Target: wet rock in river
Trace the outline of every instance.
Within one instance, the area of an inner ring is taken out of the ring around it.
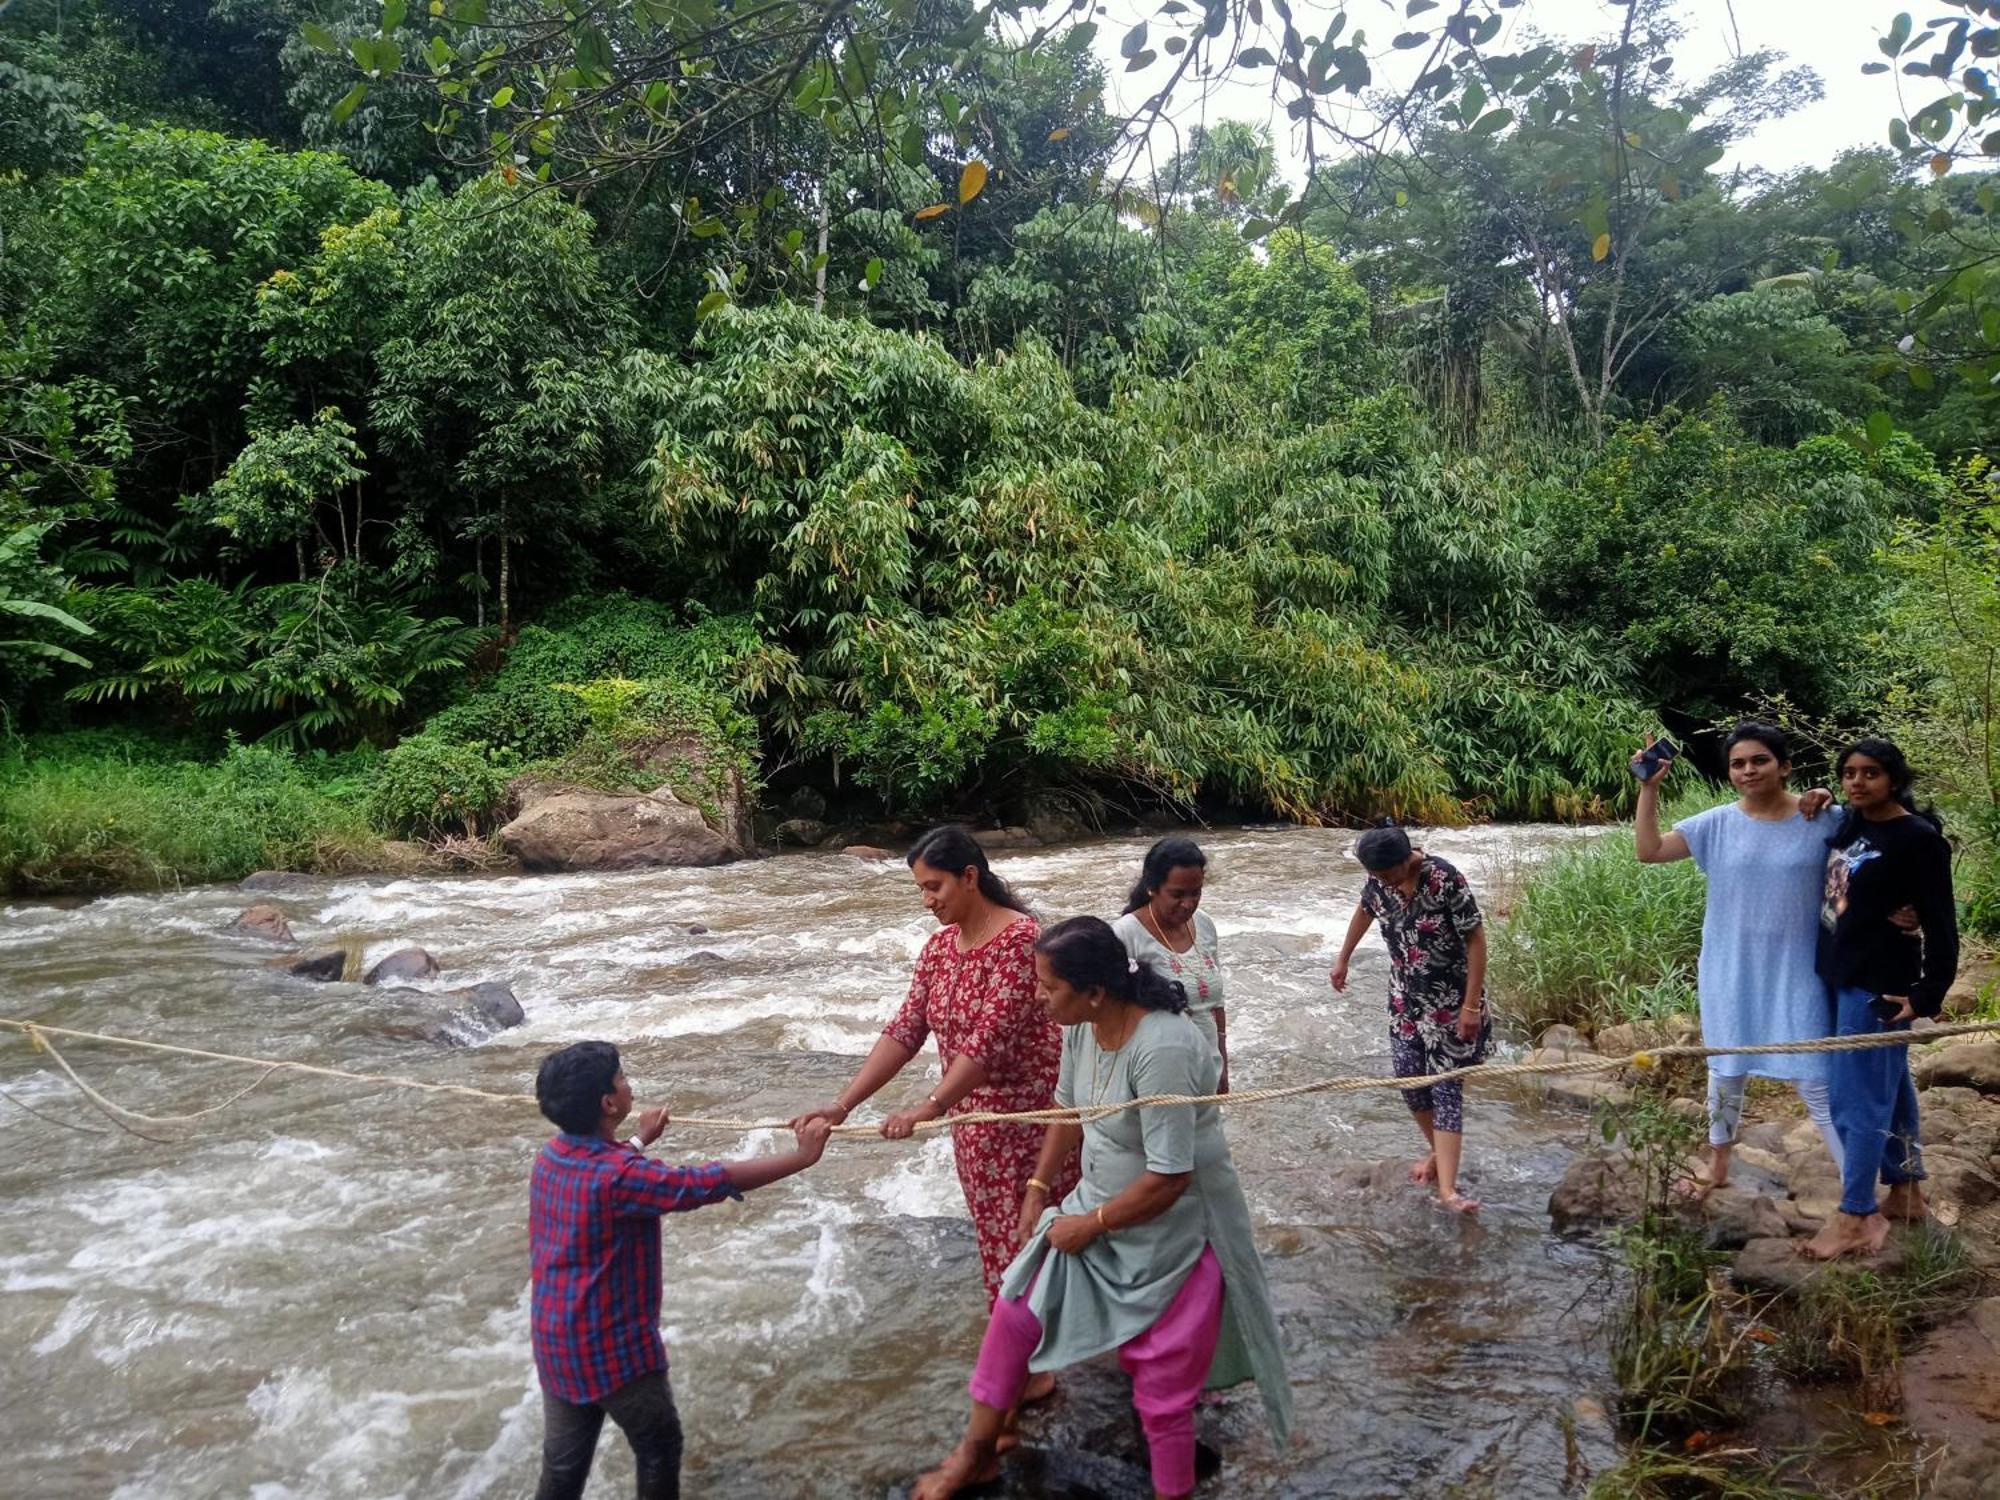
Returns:
[[[1643,1210],[1643,1185],[1637,1164],[1627,1153],[1598,1151],[1574,1159],[1550,1197],[1548,1207],[1554,1229],[1559,1233],[1636,1219]]]
[[[824,823],[808,818],[795,818],[779,823],[772,832],[773,841],[781,845],[795,847],[813,847],[823,842],[829,831]]]
[[[313,881],[313,877],[297,872],[262,870],[248,875],[237,884],[241,890],[278,892],[297,891],[309,888]]]
[[[894,853],[887,849],[869,845],[851,844],[844,847],[841,852],[847,855],[868,860],[885,861],[895,859]]]
[[[975,833],[975,840],[989,853],[1003,851],[1039,847],[1041,841],[1025,827],[1003,827],[995,829],[981,830]]]
[[[367,971],[362,983],[373,986],[388,983],[404,983],[435,978],[439,972],[439,965],[433,956],[420,946],[411,945],[396,950],[385,957]]]
[[[378,1020],[389,1020],[393,1031],[445,1046],[469,1045],[524,1022],[525,1013],[509,984],[499,982],[486,982],[441,993],[398,987],[383,987],[378,993],[378,1002],[386,1007],[386,1015],[378,1012]]]
[[[744,850],[736,841],[710,827],[701,812],[664,790],[648,795],[624,795],[577,790],[546,797],[498,831],[502,846],[530,872],[547,872],[712,866],[743,858]]]
[[[277,943],[295,943],[295,939],[285,913],[276,906],[266,903],[258,903],[245,908],[224,930],[231,933]]]
[[[346,972],[349,956],[346,948],[334,947],[315,950],[298,956],[288,965],[288,972],[294,976],[321,982],[339,981]]]

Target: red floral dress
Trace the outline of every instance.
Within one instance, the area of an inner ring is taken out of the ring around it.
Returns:
[[[1022,916],[976,950],[960,952],[956,925],[942,928],[926,944],[918,959],[908,998],[884,1033],[915,1053],[935,1033],[943,1072],[960,1056],[970,1056],[985,1066],[988,1080],[955,1104],[949,1114],[1051,1109],[1061,1058],[1061,1031],[1036,998],[1033,947],[1039,930],[1033,918]],[[1046,1127],[1040,1124],[988,1124],[959,1127],[953,1131],[956,1165],[975,1230],[989,1307],[997,1295],[1001,1276],[1016,1254],[1015,1233],[1028,1178],[1033,1175]],[[1072,1158],[1052,1187],[1051,1201],[1059,1201],[1075,1182],[1076,1164]]]

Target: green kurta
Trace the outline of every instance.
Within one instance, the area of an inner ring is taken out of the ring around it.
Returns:
[[[1112,1350],[1145,1332],[1164,1314],[1208,1245],[1216,1250],[1225,1285],[1221,1335],[1206,1384],[1213,1390],[1256,1379],[1275,1435],[1282,1444],[1289,1431],[1291,1403],[1278,1332],[1248,1212],[1214,1105],[1156,1107],[1124,1112],[1084,1125],[1081,1182],[1059,1206],[1049,1208],[1002,1280],[1002,1296],[1026,1299],[1044,1331],[1029,1366],[1036,1371],[1059,1369]],[[1150,1011],[1121,1049],[1104,1053],[1088,1023],[1065,1028],[1056,1102],[1062,1107],[1085,1107],[1159,1094],[1211,1094],[1220,1072],[1215,1051],[1187,1017]],[[1057,1214],[1091,1214],[1148,1171],[1195,1175],[1181,1196],[1159,1217],[1097,1237],[1078,1256],[1053,1251],[1045,1236]]]

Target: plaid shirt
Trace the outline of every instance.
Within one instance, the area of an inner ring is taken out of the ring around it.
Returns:
[[[639,1377],[668,1367],[658,1323],[662,1297],[661,1215],[740,1197],[719,1162],[687,1168],[654,1161],[631,1145],[565,1132],[549,1141],[536,1160],[531,1177],[529,1235],[532,1263],[532,1346],[542,1385],[557,1398],[577,1405],[593,1403]]]

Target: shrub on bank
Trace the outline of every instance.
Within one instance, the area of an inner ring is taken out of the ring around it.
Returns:
[[[1508,921],[1496,927],[1493,956],[1494,988],[1501,1004],[1534,1036],[1551,1024],[1565,1023],[1589,1030],[1626,1021],[1660,1018],[1698,1008],[1695,983],[1707,882],[1691,861],[1648,867],[1637,862],[1632,831],[1621,828],[1551,855],[1531,871]],[[1661,812],[1663,828],[1720,800],[1707,788],[1684,794]]]
[[[379,843],[358,803],[360,777],[316,774],[291,753],[235,744],[216,762],[128,759],[96,749],[66,754],[57,740],[37,747],[35,754],[0,760],[0,894],[84,893],[237,879],[261,867],[331,872],[366,865],[379,852]]]
[[[478,834],[482,824],[506,799],[507,774],[488,757],[484,746],[453,744],[434,734],[420,734],[404,740],[381,756],[371,782],[368,811],[376,826],[386,833],[438,838],[461,832]]]

